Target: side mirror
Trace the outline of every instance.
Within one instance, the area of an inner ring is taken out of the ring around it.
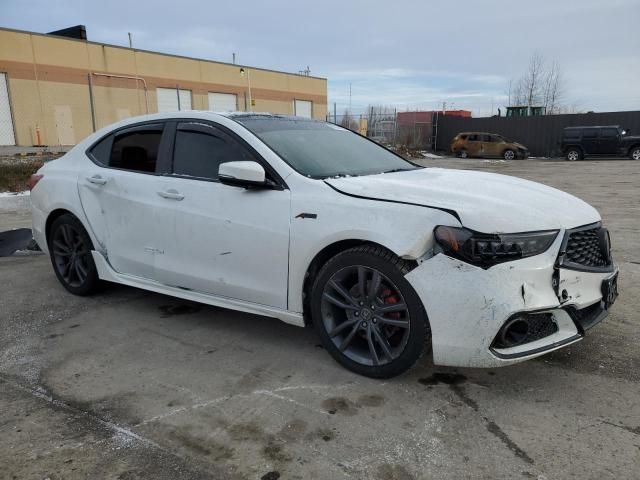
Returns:
[[[264,168],[258,163],[253,161],[233,161],[220,164],[218,174],[218,178],[221,183],[228,185],[237,186],[245,188],[268,188],[269,186],[266,180],[266,176]]]

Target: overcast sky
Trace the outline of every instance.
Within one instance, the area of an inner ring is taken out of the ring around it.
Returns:
[[[581,110],[607,111],[640,109],[640,0],[489,0],[431,1],[409,0],[364,1],[334,0],[281,0],[189,1],[109,0],[101,1],[0,0],[0,26],[42,32],[84,23],[91,41],[127,45],[127,32],[132,32],[135,47],[151,50],[230,62],[235,51],[241,64],[296,72],[309,66],[313,75],[329,78],[329,108],[336,101],[339,114],[349,105],[349,83],[353,112],[360,112],[370,104],[391,105],[403,110],[439,108],[446,101],[448,107],[471,109],[476,116],[485,115],[505,104],[510,79],[520,76],[534,51],[562,66],[566,92],[565,102]]]

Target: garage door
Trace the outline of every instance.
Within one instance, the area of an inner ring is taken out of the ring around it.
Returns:
[[[219,93],[211,93],[211,91],[208,95],[209,105],[209,110],[220,112],[235,111],[237,110],[237,94]]]
[[[0,145],[15,145],[15,140],[10,107],[6,74],[0,72]]]
[[[159,113],[168,112],[173,112],[183,110],[192,110],[191,99],[191,90],[179,89],[157,88],[157,95],[158,111]]]
[[[312,118],[312,101],[296,100],[294,102],[294,114],[301,117]]]

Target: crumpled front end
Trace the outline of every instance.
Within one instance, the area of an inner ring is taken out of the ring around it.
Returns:
[[[561,231],[549,249],[545,253],[522,259],[498,264],[486,269],[440,254],[424,260],[406,276],[422,300],[428,315],[431,328],[434,364],[441,365],[467,367],[496,367],[515,363],[535,357],[581,340],[587,330],[603,319],[616,294],[615,278],[618,269],[610,260],[608,265],[587,267],[567,261],[570,237],[573,230]],[[578,253],[572,250],[573,260],[591,262],[588,242],[578,244]]]

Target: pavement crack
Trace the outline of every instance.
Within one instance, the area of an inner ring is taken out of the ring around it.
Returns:
[[[450,384],[451,391],[466,405],[475,411],[479,413],[488,432],[496,437],[510,450],[519,458],[532,466],[534,463],[533,459],[509,437],[507,433],[498,425],[494,421],[483,415],[479,410],[479,406],[477,402],[468,396],[463,387],[459,384]]]
[[[631,433],[636,435],[640,435],[640,426],[636,427],[631,427],[621,424],[617,424],[612,422],[606,421],[603,420],[601,423],[616,427],[627,431]]]

